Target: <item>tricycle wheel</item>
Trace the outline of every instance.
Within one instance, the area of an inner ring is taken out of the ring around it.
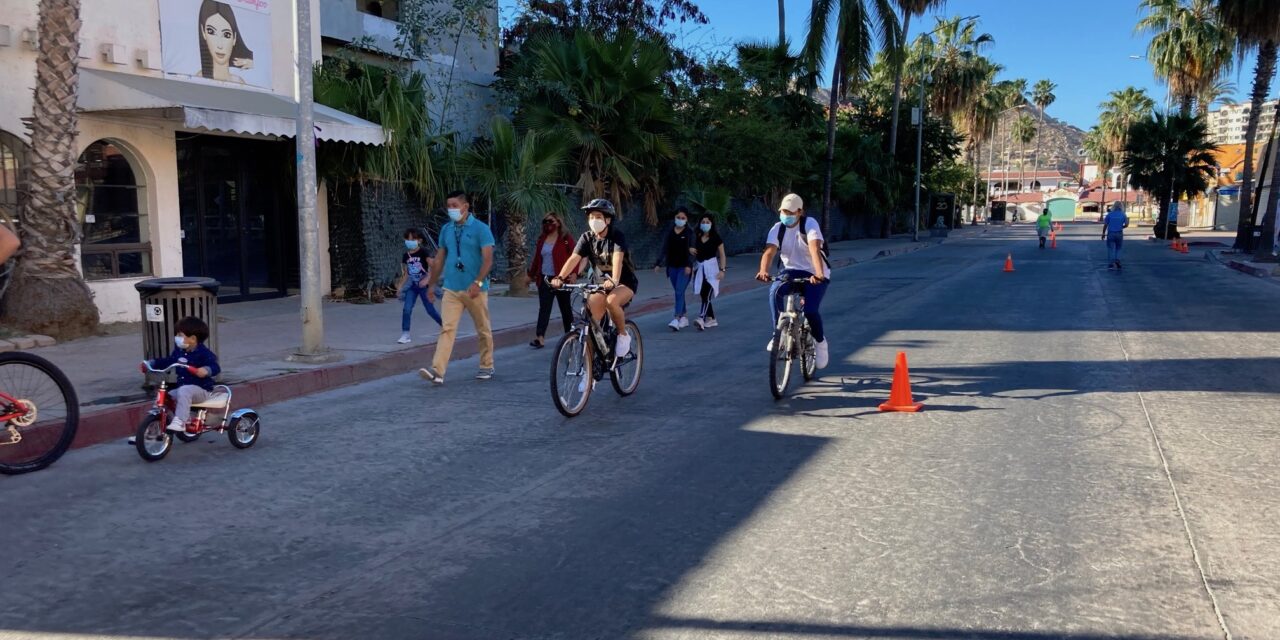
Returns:
[[[171,451],[173,439],[158,415],[149,414],[142,419],[135,435],[135,445],[140,457],[149,462],[154,462],[162,459]]]
[[[246,449],[253,446],[258,439],[260,422],[259,415],[252,413],[246,413],[231,420],[227,428],[228,439],[233,446],[239,449]]]

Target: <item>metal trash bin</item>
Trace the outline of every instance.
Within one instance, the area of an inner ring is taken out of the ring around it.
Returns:
[[[143,322],[143,359],[149,360],[169,355],[174,349],[173,339],[176,322],[191,315],[208,323],[210,334],[206,344],[217,353],[217,293],[221,283],[213,278],[192,277],[148,278],[135,284],[135,289],[139,292]],[[146,385],[153,384],[153,374],[147,374]]]

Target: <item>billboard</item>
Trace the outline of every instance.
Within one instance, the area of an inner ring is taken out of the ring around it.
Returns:
[[[272,45],[270,15],[271,4],[279,0],[162,0],[159,4],[162,42],[162,67],[165,74],[183,78],[271,88],[271,57]]]

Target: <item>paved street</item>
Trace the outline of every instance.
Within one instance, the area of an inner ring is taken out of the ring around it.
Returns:
[[[1038,250],[1029,224],[839,271],[824,303],[833,364],[786,402],[774,402],[767,389],[768,318],[763,290],[718,300],[719,329],[669,333],[662,313],[641,318],[647,360],[640,392],[622,400],[603,384],[582,417],[567,421],[557,414],[546,391],[550,350],[502,350],[495,381],[472,382],[475,359],[454,364],[444,388],[429,388],[413,373],[265,407],[262,442],[239,452],[220,437],[180,446],[162,463],[143,464],[131,448],[110,444],[74,451],[48,471],[0,480],[0,638],[235,638],[648,639],[757,638],[1195,639],[1280,637],[1280,441],[1280,288],[1131,234],[1124,273],[1107,272],[1098,225],[1069,225],[1056,250]],[[908,352],[920,415],[880,414],[895,353]],[[999,270],[1011,251],[1017,272]]]

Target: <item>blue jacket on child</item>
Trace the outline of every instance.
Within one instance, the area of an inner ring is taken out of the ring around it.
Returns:
[[[194,350],[188,352],[177,347],[168,357],[151,360],[151,367],[158,369],[163,369],[176,363],[180,363],[199,368],[208,368],[211,373],[207,378],[200,378],[189,372],[184,368],[177,369],[177,387],[192,385],[198,386],[208,391],[212,391],[215,385],[215,377],[221,372],[217,357],[205,344],[198,344]]]

